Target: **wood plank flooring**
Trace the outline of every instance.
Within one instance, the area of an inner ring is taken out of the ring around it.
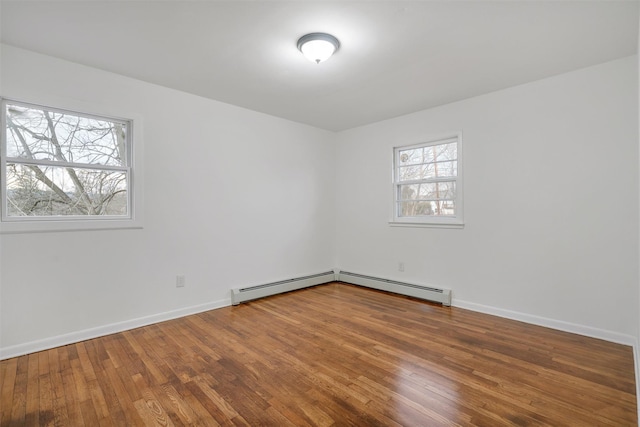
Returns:
[[[0,425],[5,426],[185,426],[409,426],[469,425],[637,426],[633,355],[629,347],[454,308],[441,307],[413,299],[339,283],[333,283],[166,322],[0,362]]]

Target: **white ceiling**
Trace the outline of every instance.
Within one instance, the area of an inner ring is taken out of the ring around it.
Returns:
[[[638,1],[630,1],[382,1],[115,1],[1,0],[1,42],[270,114],[335,131],[394,117],[637,53],[638,29]],[[329,32],[341,40],[341,49],[328,61],[317,65],[306,60],[296,49],[296,39],[309,32]]]

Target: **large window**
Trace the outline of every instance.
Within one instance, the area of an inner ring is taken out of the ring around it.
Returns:
[[[131,220],[133,216],[132,177],[132,121],[110,118],[25,103],[3,100],[2,105],[2,223],[81,222]]]
[[[394,148],[393,216],[392,224],[411,225],[442,225],[459,226],[463,225],[462,212],[461,144],[461,135],[450,137],[415,145]]]

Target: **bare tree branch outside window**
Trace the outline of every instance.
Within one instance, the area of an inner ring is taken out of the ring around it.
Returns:
[[[440,143],[396,149],[395,171],[396,193],[396,212],[399,217],[451,216],[456,215],[456,209],[458,162],[457,140]]]
[[[128,122],[96,117],[25,104],[6,102],[4,106],[5,189],[7,217],[83,217],[106,216],[128,217],[130,208],[128,192],[130,177],[129,161],[127,151]]]

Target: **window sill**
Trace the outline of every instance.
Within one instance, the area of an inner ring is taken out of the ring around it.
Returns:
[[[401,227],[424,228],[433,228],[456,229],[464,229],[464,223],[437,223],[415,222],[407,222],[389,221],[389,225],[393,227]]]
[[[48,221],[5,221],[0,223],[0,234],[38,233],[53,232],[84,231],[116,230],[123,229],[143,229],[142,221],[126,219],[128,220],[101,220],[79,221],[66,221],[62,220]]]

